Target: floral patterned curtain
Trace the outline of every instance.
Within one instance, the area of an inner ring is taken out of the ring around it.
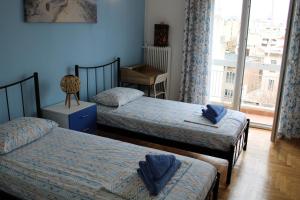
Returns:
[[[289,48],[287,52],[286,74],[285,79],[280,113],[280,117],[278,135],[279,137],[294,138],[300,138],[300,0],[295,0],[295,4],[292,17],[291,31],[291,35],[289,41]]]
[[[208,84],[208,69],[210,38],[211,5],[211,0],[186,0],[185,12],[186,12],[185,22],[184,37],[183,60],[182,76],[180,100],[189,103],[206,104],[208,100],[208,93],[209,89]]]

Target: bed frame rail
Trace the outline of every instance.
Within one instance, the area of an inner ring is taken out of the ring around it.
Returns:
[[[238,160],[239,157],[242,152],[247,150],[248,137],[250,124],[250,119],[247,119],[247,122],[243,128],[241,133],[238,135],[237,139],[234,144],[230,148],[230,150],[227,156],[228,164],[227,174],[226,183],[230,185],[232,173],[233,168]]]
[[[206,200],[216,200],[218,199],[219,187],[220,178],[220,174],[218,171],[217,174],[213,183],[205,199]]]
[[[24,79],[7,85],[1,86],[0,87],[0,91],[1,93],[4,89],[5,95],[5,96],[7,111],[8,120],[11,120],[12,118],[10,110],[9,98],[8,91],[9,93],[9,88],[17,86],[21,87],[20,88],[21,97],[22,109],[22,116],[26,116],[25,108],[24,101],[25,103],[23,88],[23,83],[29,81],[33,79],[34,83],[35,102],[36,108],[36,113],[37,117],[42,117],[41,107],[40,102],[39,82],[38,74],[36,71],[32,76],[29,77]],[[0,190],[0,199],[11,200],[19,200],[19,198],[13,196],[5,192]]]
[[[26,115],[24,101],[25,103],[24,96],[23,87],[23,83],[29,81],[33,79],[34,81],[34,85],[36,109],[36,113],[37,117],[41,117],[41,111],[39,87],[39,81],[38,74],[36,71],[33,75],[20,81],[15,82],[4,86],[0,86],[0,91],[3,91],[4,89],[6,103],[7,115],[9,122],[12,118],[10,107],[11,106],[9,102],[9,96],[8,94],[9,88],[20,85],[19,86],[20,88],[21,97],[22,109],[22,116],[25,117]]]
[[[89,83],[90,73],[94,73],[95,85],[95,91],[96,95],[98,92],[98,84],[99,78],[97,72],[100,70],[102,70],[102,84],[104,88],[105,91],[106,89],[106,78],[105,74],[106,70],[110,69],[110,79],[111,87],[109,88],[115,87],[115,85],[120,86],[120,58],[116,58],[116,59],[109,63],[103,65],[92,67],[87,67],[76,65],[75,66],[75,76],[80,77],[80,71],[85,71],[86,75],[86,82],[87,98],[88,102],[90,98],[90,91],[89,87],[90,85]],[[77,93],[78,99],[80,99],[80,94],[79,92]],[[115,79],[115,73],[117,73],[117,77]]]

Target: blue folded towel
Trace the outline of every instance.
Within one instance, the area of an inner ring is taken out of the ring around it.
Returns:
[[[227,111],[227,109],[224,109],[222,113],[220,113],[217,117],[213,116],[210,112],[207,111],[208,109],[207,110],[203,109],[202,110],[202,115],[214,124],[216,124],[226,115]]]
[[[146,187],[149,191],[150,195],[158,195],[161,190],[165,187],[168,182],[174,175],[178,169],[181,165],[181,162],[175,158],[172,165],[168,168],[160,179],[155,179],[148,161],[140,161],[139,164],[140,168],[137,171],[139,175],[143,181]],[[165,155],[167,161],[170,157]],[[161,171],[160,173],[155,175],[162,175]],[[164,162],[168,165],[168,161]],[[155,160],[156,158],[153,159],[153,156],[151,160]],[[155,168],[158,169],[157,165]],[[163,172],[164,170],[166,168],[163,168]],[[162,156],[161,159],[164,155],[160,155]]]
[[[146,161],[153,176],[154,180],[158,180],[162,178],[168,170],[174,163],[176,159],[174,155],[146,155]]]
[[[222,114],[225,109],[225,107],[221,105],[209,104],[207,106],[207,112],[211,114],[213,117],[217,117],[221,114]]]

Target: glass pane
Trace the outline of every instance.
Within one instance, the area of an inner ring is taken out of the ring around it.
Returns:
[[[246,113],[252,122],[268,125],[272,125],[274,112],[276,101],[278,84],[279,80],[282,55],[284,44],[286,24],[289,4],[289,0],[251,0],[251,6],[247,45],[245,71],[243,85],[243,89],[241,110]]]
[[[213,25],[212,38],[212,63],[210,79],[210,102],[221,103],[231,108],[233,102],[233,98],[234,86],[236,71],[237,63],[238,47],[240,31],[241,22],[242,6],[243,0],[226,0],[226,4],[223,0],[215,0],[214,7]]]

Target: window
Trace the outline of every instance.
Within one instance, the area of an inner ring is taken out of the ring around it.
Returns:
[[[232,83],[234,83],[235,79],[235,73],[232,73]]]
[[[273,91],[274,87],[274,83],[275,81],[270,79],[268,83],[268,90]]]
[[[233,96],[233,90],[227,89],[225,89],[224,93],[224,97],[227,98],[232,98]]]
[[[228,93],[228,91],[229,90],[225,89],[225,92],[224,96],[227,97]]]
[[[262,43],[261,45],[265,47],[267,46],[267,43]]]
[[[264,1],[258,0],[226,0],[226,5],[223,0],[214,0],[213,9],[211,40],[211,56],[212,60],[210,68],[209,78],[210,82],[209,101],[226,105],[236,109],[240,108],[245,108],[249,105],[259,105],[258,109],[272,105],[275,109],[277,88],[280,72],[280,65],[282,57],[285,36],[286,24],[289,7],[289,0],[268,0]],[[257,123],[262,123],[258,119]],[[270,113],[275,111],[268,110]],[[275,71],[275,73],[268,72]]]
[[[271,60],[271,64],[277,65],[275,64],[277,64],[277,60]]]
[[[212,63],[210,77],[210,93],[209,101],[222,103],[223,101],[227,104],[232,104],[232,99],[227,98],[228,94],[228,89],[234,89],[234,81],[233,83],[234,75],[231,73],[236,73],[237,67],[239,45],[240,39],[240,34],[241,20],[243,4],[243,0],[226,0],[226,7],[223,0],[214,0],[213,16],[212,25],[213,31],[211,31],[212,47],[211,58],[212,56]]]
[[[226,83],[230,83],[233,84],[235,79],[235,73],[233,72],[227,72],[226,75]]]
[[[229,81],[229,72],[227,72],[226,75],[226,83],[230,82]]]

